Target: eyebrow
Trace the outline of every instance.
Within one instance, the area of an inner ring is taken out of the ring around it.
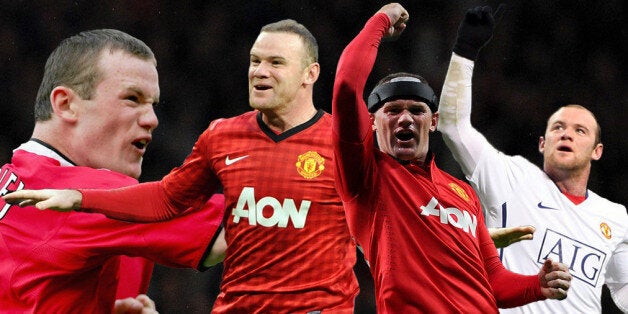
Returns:
[[[135,86],[131,86],[126,89],[127,91],[131,91],[137,94],[142,98],[148,98],[144,92],[139,88]],[[153,98],[153,102],[151,103],[159,103],[159,95],[158,95]]]
[[[590,131],[592,129],[583,124],[577,123],[572,123],[575,127],[576,128],[582,128],[588,130],[586,131]],[[567,125],[567,123],[561,120],[556,120],[550,124],[550,126],[554,126],[558,124],[561,125]]]

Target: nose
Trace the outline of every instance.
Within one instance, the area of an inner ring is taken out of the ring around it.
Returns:
[[[154,108],[151,103],[151,105],[147,105],[147,109],[141,114],[138,120],[138,124],[143,128],[148,130],[150,132],[155,129],[158,125],[158,119],[154,110]]]
[[[260,63],[256,65],[251,68],[253,76],[256,77],[268,77],[268,66],[266,62],[260,62]]]
[[[399,125],[403,126],[407,126],[413,123],[413,116],[411,112],[409,110],[405,109],[400,113],[398,121]]]
[[[573,139],[573,137],[570,128],[565,128],[562,133],[561,136],[561,140],[569,140]]]

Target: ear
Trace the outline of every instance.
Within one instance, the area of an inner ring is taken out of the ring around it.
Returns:
[[[591,156],[592,160],[594,160],[596,161],[600,159],[602,155],[603,149],[603,144],[599,142],[593,150]]]
[[[309,85],[313,85],[317,80],[320,74],[320,64],[316,62],[315,62],[311,64],[305,69],[305,73],[304,84]]]
[[[543,154],[544,151],[545,141],[543,136],[540,136],[539,138],[539,142],[538,149],[541,154]]]
[[[53,112],[53,114],[59,117],[64,120],[71,122],[76,121],[78,114],[76,110],[77,108],[75,102],[81,98],[71,89],[67,87],[63,86],[56,86],[52,91],[50,95],[50,100]]]
[[[437,128],[438,122],[439,114],[440,113],[436,112],[434,114],[433,112],[431,119],[430,132],[434,132]]]
[[[374,113],[369,113],[369,115],[371,123],[372,131],[377,131],[377,128],[375,124],[375,118]]]

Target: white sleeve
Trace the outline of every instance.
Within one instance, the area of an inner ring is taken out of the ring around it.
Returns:
[[[439,119],[437,129],[442,133],[444,141],[461,167],[466,177],[470,177],[478,163],[479,159],[484,148],[490,145],[483,135],[473,128],[471,122],[472,92],[472,77],[474,65],[473,61],[462,57],[452,53],[450,63],[443,87],[438,110],[439,114]]]
[[[613,254],[609,262],[607,274],[606,283],[610,291],[613,300],[619,309],[621,309],[624,313],[628,313],[628,238],[628,234],[624,237],[624,241],[620,244]]]

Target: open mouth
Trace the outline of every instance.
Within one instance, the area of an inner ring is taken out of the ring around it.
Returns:
[[[148,144],[148,140],[144,139],[140,140],[139,140],[132,142],[132,145],[141,150],[145,149]]]
[[[395,134],[396,138],[400,140],[401,141],[408,141],[414,138],[414,134],[412,131],[408,130],[403,130],[401,131],[400,131]]]
[[[259,85],[254,85],[254,89],[257,90],[262,90],[260,91],[271,89],[272,87],[268,85],[267,85],[257,84]]]
[[[570,147],[566,146],[560,146],[556,149],[559,151],[564,152],[571,152],[573,151]]]

